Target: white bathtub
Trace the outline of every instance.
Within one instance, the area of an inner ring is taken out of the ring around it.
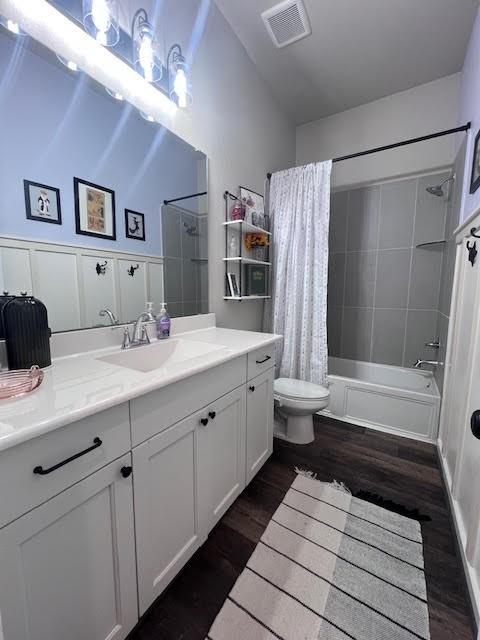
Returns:
[[[329,406],[322,414],[355,424],[370,428],[427,441],[435,441],[437,433],[440,403],[440,395],[432,372],[329,357],[329,368],[328,383],[331,397]]]

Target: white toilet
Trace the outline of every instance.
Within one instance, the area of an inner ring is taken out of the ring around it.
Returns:
[[[328,406],[330,394],[328,389],[319,385],[299,380],[286,378],[275,379],[274,388],[275,412],[276,416],[275,423],[275,436],[297,444],[307,444],[313,442],[314,438],[313,421],[313,415]]]

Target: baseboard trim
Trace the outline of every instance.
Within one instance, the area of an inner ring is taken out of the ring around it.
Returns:
[[[445,489],[448,499],[456,538],[457,546],[461,559],[468,591],[470,598],[470,604],[475,620],[478,629],[480,625],[480,586],[474,571],[467,559],[465,552],[465,547],[466,535],[460,515],[458,505],[451,492],[451,477],[449,471],[442,453],[442,444],[441,439],[437,439],[437,452]]]

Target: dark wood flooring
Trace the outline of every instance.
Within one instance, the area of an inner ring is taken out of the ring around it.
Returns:
[[[231,588],[244,567],[269,521],[295,476],[294,466],[315,470],[319,479],[326,481],[336,479],[345,483],[354,492],[364,489],[419,511],[431,517],[431,521],[422,522],[422,527],[430,619],[431,640],[474,640],[473,622],[460,559],[457,554],[453,529],[435,447],[431,445],[316,417],[316,437],[313,445],[299,446],[275,440],[273,455],[211,533],[207,541],[147,613],[130,636],[128,640],[203,640]]]

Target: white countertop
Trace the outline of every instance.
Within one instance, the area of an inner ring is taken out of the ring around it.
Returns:
[[[39,389],[21,398],[0,401],[0,451],[8,448],[136,397],[178,381],[280,340],[281,336],[270,334],[211,327],[175,335],[170,338],[214,344],[220,348],[206,355],[144,373],[97,359],[120,351],[119,347],[105,349],[59,358],[53,361],[52,366],[44,370],[45,377]],[[150,346],[140,346],[138,350],[148,350]]]

